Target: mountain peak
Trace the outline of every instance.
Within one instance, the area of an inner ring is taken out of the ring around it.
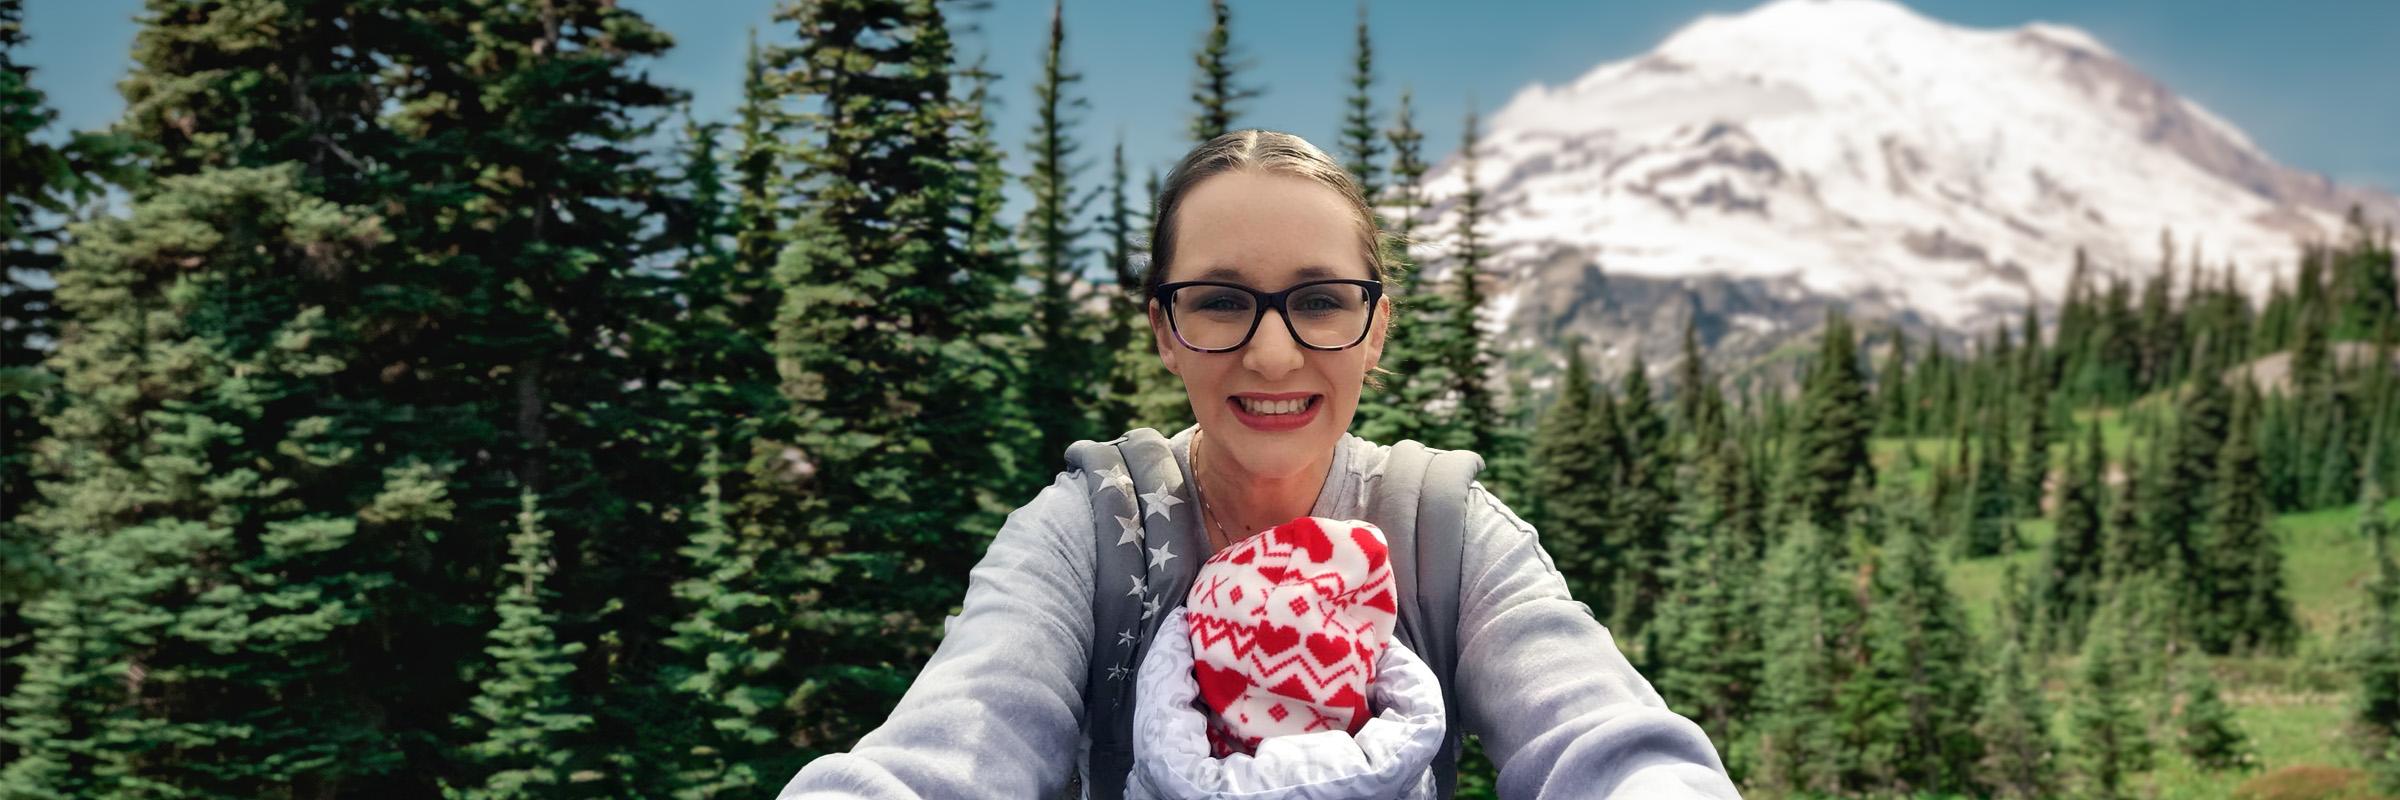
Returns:
[[[1692,315],[1720,314],[1719,331],[1803,327],[1828,302],[1929,327],[1978,329],[2062,297],[2079,249],[2101,274],[2147,275],[2159,264],[2161,231],[2172,231],[2179,262],[2198,249],[2212,272],[2227,270],[2254,289],[2289,269],[2298,244],[2341,236],[2343,212],[2356,203],[2377,220],[2400,219],[2400,199],[2279,166],[2236,128],[2128,64],[2088,32],[2051,22],[1985,30],[1945,23],[1888,0],[1777,0],[1739,14],[1701,17],[1642,56],[1598,65],[1566,86],[1529,85],[1490,115],[1476,178],[1485,191],[1501,280],[1494,315],[1523,344],[1571,330],[1626,339],[1597,320],[1651,310],[1676,296],[1669,286],[1746,286],[1686,302]],[[1454,196],[1464,187],[1454,159],[1427,176],[1433,197]],[[1739,322],[1708,303],[1749,296]],[[1656,290],[1643,301],[1614,307],[1608,297],[1630,298],[1644,280]],[[1678,330],[1631,339],[1672,349]],[[1450,206],[1437,206],[1430,230],[1449,231]],[[1447,243],[1434,240],[1424,254],[1436,264]],[[1663,351],[1646,353],[1654,364],[1673,360]]]

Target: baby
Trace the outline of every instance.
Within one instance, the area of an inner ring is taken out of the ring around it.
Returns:
[[[1392,636],[1397,617],[1396,591],[1382,531],[1364,522],[1301,517],[1235,543],[1203,563],[1182,606],[1167,613],[1140,668],[1135,715],[1136,773],[1128,782],[1129,796],[1185,798],[1218,795],[1371,798],[1432,796],[1430,764],[1444,736],[1441,688],[1426,665]]]

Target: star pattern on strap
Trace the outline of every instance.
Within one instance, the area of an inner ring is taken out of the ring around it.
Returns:
[[[1117,522],[1122,526],[1122,533],[1116,544],[1121,545],[1133,544],[1140,547],[1142,523],[1139,516],[1129,517],[1112,515]]]
[[[1109,669],[1108,676],[1108,680],[1115,681],[1122,680],[1129,671],[1124,665],[1112,665]]]
[[[1145,516],[1153,515],[1165,517],[1168,521],[1172,521],[1172,510],[1173,506],[1183,503],[1181,499],[1167,491],[1161,490],[1141,494],[1146,509]]]
[[[1127,596],[1141,597],[1147,593],[1147,585],[1142,575],[1137,574],[1130,576],[1132,585]]]
[[[1171,552],[1171,542],[1163,542],[1160,546],[1150,549],[1150,568],[1164,570],[1165,564],[1178,556]]]
[[[1094,489],[1095,492],[1108,488],[1120,488],[1129,498],[1134,495],[1134,484],[1124,467],[1110,467],[1099,472],[1099,488]]]
[[[1118,638],[1118,644],[1124,646],[1130,646],[1136,643],[1137,639],[1135,631],[1130,628],[1121,632]]]
[[[1150,596],[1144,602],[1144,607],[1142,619],[1146,620],[1151,618],[1157,614],[1161,609],[1161,601],[1159,597],[1155,596]]]

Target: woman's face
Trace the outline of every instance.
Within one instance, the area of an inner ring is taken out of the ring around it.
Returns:
[[[1246,473],[1255,478],[1293,478],[1312,467],[1319,469],[1352,421],[1365,377],[1383,351],[1389,312],[1388,300],[1378,304],[1365,341],[1338,352],[1307,349],[1294,340],[1279,312],[1269,310],[1246,345],[1228,353],[1191,351],[1176,339],[1163,310],[1153,298],[1149,309],[1156,345],[1168,369],[1182,378],[1197,421],[1211,443],[1209,456],[1236,459]],[[1374,280],[1374,275],[1363,259],[1353,217],[1345,199],[1337,191],[1302,178],[1238,171],[1212,176],[1191,187],[1177,210],[1176,251],[1162,282],[1209,280],[1237,283],[1264,292],[1276,292],[1303,281],[1330,278]],[[1295,396],[1307,399],[1306,421],[1291,429],[1244,412],[1243,401]]]

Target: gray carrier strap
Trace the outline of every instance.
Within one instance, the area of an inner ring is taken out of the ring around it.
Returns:
[[[1441,685],[1448,716],[1444,741],[1433,763],[1438,797],[1449,798],[1455,793],[1457,765],[1465,725],[1454,678],[1458,657],[1457,626],[1467,494],[1483,463],[1481,457],[1467,450],[1434,451],[1408,439],[1390,447],[1380,477],[1372,481],[1365,503],[1366,518],[1385,532],[1400,602],[1397,630],[1403,642],[1432,668]]]
[[[1122,798],[1133,761],[1132,720],[1134,673],[1164,612],[1179,604],[1192,583],[1207,547],[1195,523],[1199,517],[1167,439],[1152,429],[1140,428],[1109,442],[1078,441],[1067,452],[1069,464],[1084,471],[1095,523],[1092,656],[1084,694],[1085,731],[1090,741],[1088,795],[1094,798]]]
[[[1164,435],[1143,427],[1110,442],[1079,441],[1068,449],[1069,466],[1084,470],[1095,526],[1092,656],[1084,696],[1085,732],[1090,741],[1086,795],[1097,800],[1121,800],[1133,762],[1131,720],[1135,700],[1133,675],[1163,612],[1181,603],[1207,551],[1182,473]],[[1390,447],[1381,472],[1368,485],[1363,517],[1386,533],[1399,602],[1398,635],[1435,671],[1452,717],[1444,744],[1432,767],[1441,798],[1454,795],[1462,725],[1453,677],[1457,658],[1456,632],[1466,498],[1483,461],[1471,451],[1433,451],[1412,440]]]

